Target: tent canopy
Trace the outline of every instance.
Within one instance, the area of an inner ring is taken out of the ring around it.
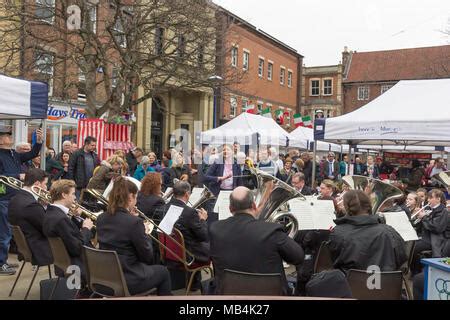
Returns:
[[[339,117],[326,119],[317,119],[315,123],[315,139],[338,143],[386,145],[450,146],[450,79],[439,79],[437,80],[423,80],[401,81],[382,95],[355,111]]]
[[[248,113],[242,113],[242,114],[218,128],[207,131],[201,133],[200,142],[203,144],[231,144],[235,141],[239,142],[242,145],[256,145],[258,136],[259,136],[259,144],[262,145],[287,146],[292,138],[289,133],[288,133],[277,124],[273,119],[264,117],[259,115],[255,115]]]
[[[300,148],[308,149],[308,145],[310,142],[314,142],[314,130],[310,128],[304,127],[299,127],[290,133],[293,140],[290,144],[290,146],[294,147],[298,146]],[[341,146],[336,144],[323,142],[324,141],[317,141],[317,151],[325,151],[342,152]],[[302,147],[306,144],[306,148]]]
[[[46,83],[22,80],[0,75],[0,119],[47,119],[48,97],[48,88]]]

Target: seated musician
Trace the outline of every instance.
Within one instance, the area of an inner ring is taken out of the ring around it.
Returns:
[[[428,193],[426,189],[424,188],[419,188],[418,190],[417,188],[416,194],[418,195],[420,203],[419,202],[420,207],[423,207],[427,202],[427,197]]]
[[[130,294],[139,294],[150,290],[156,287],[158,295],[171,295],[171,285],[169,273],[166,267],[153,264],[153,250],[151,238],[147,234],[143,220],[134,213],[138,190],[136,184],[119,176],[115,182],[109,198],[110,199],[107,212],[102,213],[97,220],[97,232],[99,245],[100,249],[116,251],[119,258]]]
[[[420,211],[417,217],[421,220],[420,224],[422,233],[422,238],[416,242],[414,253],[413,273],[417,273],[421,267],[419,254],[423,251],[432,250],[432,257],[441,257],[446,242],[445,233],[449,219],[449,215],[446,206],[446,200],[443,192],[438,189],[433,189],[428,194],[428,205],[425,209]],[[431,213],[427,213],[427,209],[432,210]]]
[[[19,226],[24,234],[28,244],[32,253],[32,261],[33,265],[45,266],[53,263],[53,258],[48,241],[43,232],[43,226],[45,214],[45,208],[39,203],[39,199],[37,195],[30,190],[33,185],[47,191],[47,185],[48,175],[41,169],[32,168],[28,170],[25,175],[23,188],[17,192],[10,202],[8,210],[9,220],[11,225]]]
[[[57,237],[61,238],[70,257],[73,264],[79,266],[83,275],[84,265],[82,262],[82,249],[83,245],[91,245],[93,223],[90,219],[86,219],[82,222],[81,231],[71,218],[69,212],[75,203],[76,199],[75,191],[77,186],[73,180],[58,180],[53,183],[50,190],[50,195],[52,200],[52,204],[48,205],[43,224],[43,229],[44,235],[48,238],[53,237]],[[60,274],[61,270],[55,269],[56,274]]]
[[[259,212],[256,206],[253,194],[250,190],[244,187],[237,187],[230,196],[230,210],[233,216],[225,220],[214,222],[211,226],[209,232],[211,244],[211,255],[217,280],[217,288],[220,289],[220,282],[225,268],[243,272],[258,273],[280,273],[284,280],[286,293],[287,285],[282,261],[295,265],[302,264],[304,257],[303,249],[283,231],[283,225],[270,223],[258,219]]]
[[[352,269],[366,270],[370,266],[375,265],[380,267],[381,271],[391,271],[400,270],[401,265],[407,260],[404,241],[398,233],[390,226],[384,224],[380,224],[377,216],[372,214],[372,208],[369,196],[360,190],[350,190],[344,194],[344,205],[347,215],[341,218],[335,220],[336,226],[331,232],[330,237],[329,246],[335,268],[345,271]]]
[[[207,172],[204,178],[204,182],[215,196],[218,196],[221,190],[225,190],[230,191],[237,187],[243,185],[242,176],[242,172],[240,166],[236,162],[233,157],[232,148],[228,145],[224,145],[222,154],[223,158],[219,157],[210,167]]]
[[[292,177],[291,185],[299,192],[304,195],[307,196],[313,195],[313,191],[310,187],[306,186],[305,181],[305,176],[303,173],[299,172],[300,173],[295,173]]]
[[[163,216],[165,202],[161,196],[162,194],[161,188],[162,184],[162,180],[161,173],[152,172],[147,174],[141,182],[141,187],[137,199],[137,208],[145,214],[149,218],[157,220],[161,220]]]
[[[406,200],[406,205],[408,209],[409,213],[409,218],[413,215],[415,214],[421,209],[420,200],[419,196],[416,193],[412,192],[408,194]]]

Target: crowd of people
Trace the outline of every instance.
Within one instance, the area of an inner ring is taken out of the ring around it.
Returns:
[[[214,293],[221,293],[223,273],[227,269],[256,273],[280,273],[284,281],[283,293],[289,293],[282,261],[297,266],[297,295],[310,295],[314,261],[323,242],[327,243],[335,269],[345,273],[351,269],[365,270],[372,265],[379,266],[381,271],[401,270],[409,258],[405,243],[393,228],[380,222],[380,216],[372,214],[371,196],[362,191],[346,189],[341,180],[344,175],[361,175],[373,178],[397,178],[395,169],[380,158],[367,157],[364,163],[359,156],[350,162],[347,155],[339,162],[331,151],[324,159],[314,159],[310,153],[292,149],[286,154],[281,154],[274,148],[247,149],[236,143],[215,148],[210,146],[187,153],[177,150],[166,150],[160,160],[154,152],[146,153],[139,146],[127,152],[120,150],[106,160],[100,161],[96,153],[96,137],[87,137],[79,150],[72,142],[64,141],[61,153],[56,154],[51,147],[46,150],[46,171],[40,170],[39,152],[42,146],[42,133],[38,131],[35,145],[21,144],[13,150],[10,132],[0,131],[0,174],[23,180],[23,189],[18,192],[4,185],[0,200],[0,256],[1,274],[13,275],[17,267],[7,262],[11,234],[10,225],[17,225],[21,227],[29,243],[36,265],[49,265],[52,261],[52,253],[47,240],[50,237],[61,237],[74,264],[80,266],[86,286],[86,275],[82,255],[83,246],[92,246],[94,222],[87,218],[77,224],[73,221],[81,212],[72,210],[75,203],[83,200],[85,189],[95,189],[101,193],[112,183],[109,204],[94,223],[99,249],[117,251],[130,294],[138,294],[156,287],[158,295],[171,295],[171,280],[167,265],[157,254],[157,245],[139,215],[139,211],[155,221],[160,221],[172,205],[184,209],[174,226],[183,234],[186,249],[195,256],[196,263],[205,264],[212,262],[215,272]],[[415,161],[407,179],[400,185],[405,193],[405,197],[395,200],[386,211],[404,211],[411,218],[419,218],[421,223],[416,225],[420,240],[416,242],[411,269],[419,292],[422,274],[420,259],[428,250],[431,257],[441,257],[450,254],[450,220],[444,193],[428,178],[444,170],[443,159],[438,158],[425,168]],[[273,185],[267,187],[260,203],[256,204],[255,191],[259,186],[253,171],[254,167],[290,185],[302,195],[319,195],[318,200],[332,200],[335,206],[336,226],[333,230],[315,230],[299,231],[293,239],[289,238],[283,226],[258,219],[262,206]],[[211,203],[200,208],[192,208],[187,204],[193,188],[206,186],[216,197],[222,191],[231,191],[230,202],[231,218],[220,221],[213,215]],[[32,185],[49,191],[53,203],[41,205],[32,190]],[[170,202],[163,198],[163,192],[170,187],[174,191]],[[200,289],[201,279],[200,272],[194,282],[193,289]],[[141,181],[141,190],[129,180],[127,176]],[[333,292],[341,292],[332,288],[323,296],[333,296]],[[63,270],[55,270],[56,274],[64,275]],[[313,186],[313,167],[316,182]]]

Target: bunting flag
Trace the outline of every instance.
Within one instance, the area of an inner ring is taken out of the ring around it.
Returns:
[[[255,109],[254,105],[249,105],[244,108],[244,112],[251,113],[251,114],[255,114]]]
[[[265,117],[272,118],[271,109],[269,108],[267,108],[263,110],[261,114],[261,115]]]
[[[297,129],[299,127],[302,126],[302,119],[301,114],[297,113],[299,114],[294,114],[294,124]]]
[[[313,128],[313,124],[311,118],[311,116],[304,116],[306,117],[302,117],[302,122],[301,126],[307,127],[309,128]]]
[[[284,124],[284,114],[282,110],[276,110],[275,114],[276,118],[276,120],[277,124],[282,125]]]

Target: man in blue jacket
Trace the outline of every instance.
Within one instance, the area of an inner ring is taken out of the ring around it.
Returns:
[[[18,179],[23,180],[26,173],[22,172],[21,165],[26,162],[38,156],[40,152],[43,140],[43,135],[41,129],[38,129],[36,133],[36,142],[30,151],[25,153],[17,153],[13,148],[12,150],[13,142],[11,128],[4,126],[0,126],[0,175],[12,177]],[[8,208],[10,199],[15,195],[16,191],[13,189],[2,184],[0,186],[0,275],[11,275],[15,273],[15,269],[7,263],[8,251],[9,245],[11,238],[11,230],[8,221]]]

